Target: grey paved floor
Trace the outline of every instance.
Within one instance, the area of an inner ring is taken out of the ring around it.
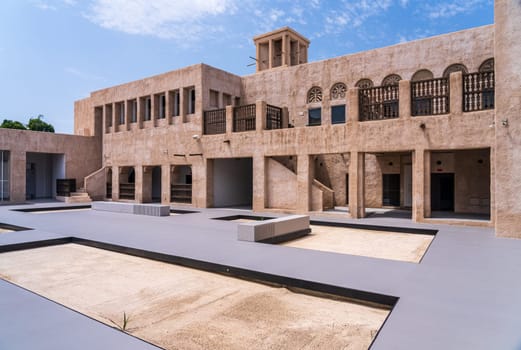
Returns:
[[[35,230],[0,234],[0,245],[69,236],[73,236],[216,263],[288,277],[399,297],[400,299],[376,339],[373,349],[521,349],[521,240],[495,238],[492,230],[482,228],[416,224],[407,219],[376,217],[354,221],[335,216],[322,220],[407,227],[430,228],[440,230],[420,264],[369,258],[280,246],[236,241],[236,223],[210,219],[214,217],[248,213],[240,210],[205,210],[198,213],[159,218],[90,211],[42,214],[14,212],[4,205],[0,210],[0,222],[35,228]],[[71,349],[67,345],[76,340],[81,346],[83,337],[97,338],[101,345],[85,344],[84,349],[122,348],[127,349],[141,348],[146,349],[150,346],[75,313],[4,282],[0,284],[0,349],[36,348]],[[40,316],[49,314],[53,322],[43,324],[34,320],[35,313]],[[24,335],[25,319],[31,326],[32,336]],[[20,322],[10,322],[13,312]],[[41,343],[54,344],[50,347],[37,347]],[[24,304],[20,310],[12,305]]]

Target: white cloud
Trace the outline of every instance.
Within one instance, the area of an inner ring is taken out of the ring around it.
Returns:
[[[189,41],[196,39],[205,32],[215,32],[223,29],[219,26],[215,27],[201,23],[206,18],[236,12],[236,0],[180,0],[176,1],[162,0],[149,1],[145,0],[94,0],[86,16],[91,21],[105,28],[132,34],[150,35],[170,39],[179,39]]]
[[[36,1],[34,2],[34,6],[35,6],[41,10],[48,11],[46,10],[50,10],[54,11],[57,10],[57,7],[53,5],[52,6],[49,2],[41,1]]]
[[[409,2],[409,0],[399,0],[401,6],[403,7],[407,7],[407,6]]]
[[[454,17],[453,16],[473,10],[481,4],[488,2],[488,0],[455,0],[455,1],[439,3],[435,5],[427,5],[426,8],[429,18],[433,19]]]
[[[45,11],[50,10],[54,11],[58,10],[58,8],[64,5],[67,6],[74,6],[77,4],[77,0],[35,0],[32,2],[34,6],[40,9]]]
[[[63,70],[67,73],[77,77],[83,80],[93,81],[94,80],[104,80],[102,77],[90,74],[73,67],[67,67]]]
[[[347,26],[354,28],[362,26],[369,18],[386,11],[392,4],[392,0],[363,0],[359,1],[353,0],[345,0],[343,8],[336,10],[330,11],[325,18],[325,23],[323,32],[314,35],[317,37],[323,36],[325,34],[333,34],[342,32]]]

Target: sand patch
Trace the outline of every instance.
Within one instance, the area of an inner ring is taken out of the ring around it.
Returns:
[[[328,226],[310,225],[312,230],[311,234],[298,239],[283,243],[282,245],[301,248],[355,255],[394,260],[404,261],[418,263],[431,243],[434,236],[428,235],[381,231]]]
[[[389,313],[388,309],[369,306],[345,301],[313,296],[248,281],[74,244],[62,245],[0,254],[0,276],[15,283],[110,325],[122,324],[124,311],[129,317],[127,332],[168,349],[242,349],[266,348],[307,349],[366,349]]]

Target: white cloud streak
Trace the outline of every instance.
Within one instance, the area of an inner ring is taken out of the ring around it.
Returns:
[[[102,77],[90,74],[73,67],[67,67],[63,70],[67,73],[83,80],[90,81],[104,80]]]
[[[473,10],[478,6],[486,3],[489,0],[456,0],[454,1],[446,2],[442,2],[435,5],[430,4],[426,6],[426,11],[430,19],[449,18],[457,15],[463,13]]]
[[[162,0],[149,1],[145,0],[94,0],[86,16],[92,22],[104,28],[115,30],[130,34],[148,35],[168,39],[176,39],[190,41],[197,38],[205,32],[215,32],[223,29],[218,26],[214,27],[202,24],[205,19],[227,13],[235,13],[237,0],[180,0],[176,1]]]

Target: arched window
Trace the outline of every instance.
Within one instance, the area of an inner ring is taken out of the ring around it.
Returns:
[[[425,69],[421,69],[414,73],[411,79],[411,81],[415,82],[416,81],[420,81],[433,79],[433,73],[429,70]]]
[[[383,86],[398,85],[399,81],[403,79],[398,75],[396,74],[392,74],[387,76],[383,79],[383,80],[381,85]]]
[[[311,103],[320,102],[322,101],[322,89],[319,87],[314,86],[308,91],[307,98],[307,103]]]
[[[361,79],[355,84],[355,87],[357,87],[361,89],[372,88],[374,85],[372,80],[365,78]]]
[[[337,83],[335,84],[334,84],[330,91],[331,99],[331,100],[340,99],[345,99],[346,97],[347,88],[345,84],[343,83]]]
[[[479,68],[479,72],[493,72],[494,70],[494,58],[489,58],[482,63]]]
[[[454,72],[458,72],[460,71],[465,74],[468,73],[468,70],[465,65],[461,64],[457,63],[459,64],[453,64],[447,67],[443,73],[443,77],[445,78],[449,78],[450,74]]]

